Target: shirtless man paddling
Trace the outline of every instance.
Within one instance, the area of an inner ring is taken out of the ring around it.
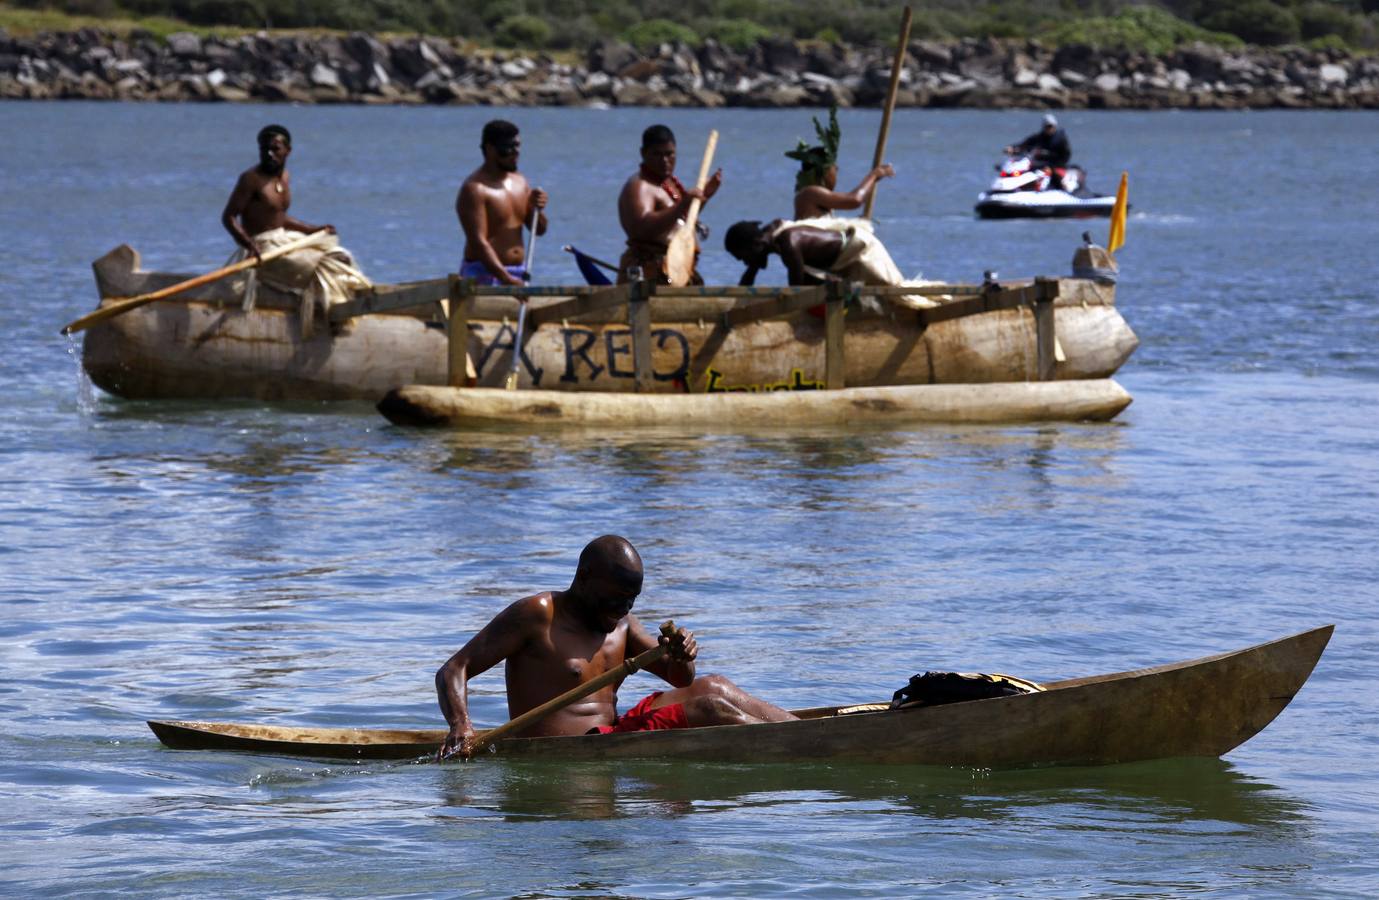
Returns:
[[[467,759],[475,750],[475,734],[467,708],[467,681],[504,661],[510,719],[622,664],[624,660],[666,642],[669,654],[647,668],[673,687],[650,695],[619,717],[615,684],[553,713],[528,728],[522,736],[572,735],[786,721],[797,718],[787,711],[752,696],[721,676],[696,677],[695,661],[698,649],[693,633],[680,628],[672,638],[653,637],[630,612],[643,584],[643,564],[632,544],[620,537],[607,535],[590,542],[581,553],[575,577],[567,590],[542,592],[517,601],[501,612],[437,671],[435,680],[440,707],[450,727],[438,758],[457,754]]]
[[[544,210],[548,199],[545,191],[530,188],[527,180],[517,169],[521,143],[518,128],[505,120],[492,120],[484,126],[481,141],[484,162],[463,181],[456,199],[456,210],[465,240],[460,276],[474,278],[482,285],[524,285],[527,273],[522,228],[530,227],[533,210],[537,211],[536,235],[545,234],[548,225]]]
[[[641,162],[638,172],[629,178],[620,192],[618,203],[619,220],[627,237],[627,249],[619,262],[619,283],[630,281],[629,269],[640,268],[643,278],[654,283],[669,283],[664,263],[670,240],[678,221],[686,218],[692,201],[697,198],[705,202],[716,193],[722,182],[722,168],[718,169],[707,181],[703,190],[687,188],[675,177],[676,143],[674,134],[666,125],[654,125],[645,130],[642,137]],[[696,271],[691,278],[691,284],[703,284]]]
[[[324,230],[334,235],[336,229],[331,225],[312,225],[301,222],[287,214],[291,201],[290,175],[285,165],[291,150],[291,138],[287,129],[279,125],[267,125],[257,135],[260,163],[240,175],[222,213],[222,223],[238,245],[256,259],[260,258],[260,247],[253,237],[278,228],[308,234]]]

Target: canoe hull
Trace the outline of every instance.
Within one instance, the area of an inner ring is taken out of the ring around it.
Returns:
[[[1217,757],[1233,749],[1266,727],[1288,704],[1308,678],[1332,634],[1331,625],[1246,649],[1159,667],[1050,683],[1039,693],[933,707],[838,716],[834,706],[795,711],[804,718],[795,722],[594,736],[523,738],[500,741],[495,752],[506,757],[582,760],[653,758],[739,763],[818,761],[845,763],[1010,768],[1061,765],[1098,765],[1177,757]],[[325,729],[187,722],[149,722],[162,742],[175,748],[253,751],[296,756],[367,759],[416,758],[435,753],[444,737],[444,730]]]
[[[440,303],[449,291],[444,281],[380,287],[380,291],[408,290],[429,300],[411,310],[366,314],[331,324],[320,323],[304,338],[295,299],[261,286],[257,309],[242,311],[235,281],[207,285],[183,296],[152,303],[84,331],[83,365],[95,384],[110,393],[130,398],[361,399],[376,401],[389,389],[404,384],[444,385],[448,376],[447,326]],[[652,298],[651,391],[665,393],[810,388],[823,380],[825,367],[824,321],[808,312],[724,328],[721,314],[756,298]],[[1004,309],[920,326],[914,313],[901,309],[886,315],[848,313],[844,381],[851,386],[1011,382],[1037,379],[1038,359],[1035,322],[1030,309]],[[629,393],[635,389],[631,335],[623,310],[542,323],[525,335],[518,386],[564,392]],[[1132,354],[1138,341],[1114,306],[1114,287],[1082,279],[1062,279],[1053,311],[1062,356],[1053,373],[1060,380],[1106,378]],[[513,362],[517,302],[510,298],[485,298],[483,308],[470,317],[468,350],[481,386],[502,387]],[[129,296],[165,287],[183,275],[140,272],[137,252],[121,246],[93,264],[101,298]],[[533,298],[532,309],[559,302],[560,298]]]
[[[995,423],[1049,421],[1109,420],[1131,403],[1131,396],[1112,379],[1070,381],[943,385],[919,385],[828,390],[706,394],[600,394],[415,386],[391,390],[377,407],[394,424],[482,429],[496,426],[595,428],[607,426],[706,430],[756,428],[891,426],[924,423]]]

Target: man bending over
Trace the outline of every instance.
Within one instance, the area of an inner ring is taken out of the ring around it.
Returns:
[[[659,643],[630,612],[643,584],[643,565],[637,552],[626,539],[608,534],[589,543],[581,554],[573,581],[567,590],[542,592],[514,602],[496,616],[438,670],[435,678],[439,703],[450,728],[439,757],[455,754],[468,758],[475,750],[475,734],[467,708],[467,681],[503,661],[510,719],[601,675]],[[677,628],[674,637],[658,639],[668,643],[668,654],[646,669],[672,685],[670,690],[653,692],[620,716],[617,711],[617,683],[556,711],[525,730],[522,736],[576,735],[786,721],[797,718],[789,712],[750,695],[720,675],[696,676],[697,643],[692,632]]]

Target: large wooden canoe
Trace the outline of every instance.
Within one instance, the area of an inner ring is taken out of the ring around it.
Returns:
[[[914,424],[919,423],[987,423],[1110,420],[1132,402],[1131,395],[1111,378],[1071,381],[914,385],[827,390],[697,394],[615,394],[418,386],[408,386],[390,391],[377,407],[394,424],[483,429],[491,426],[600,428],[611,427],[653,427],[694,430]]]
[[[1040,693],[911,709],[840,714],[837,706],[795,710],[801,721],[773,724],[704,728],[599,736],[521,738],[499,741],[494,751],[502,756],[576,760],[648,758],[735,762],[825,761],[855,763],[989,767],[1108,764],[1171,757],[1217,757],[1233,749],[1266,727],[1302,688],[1332,635],[1330,625],[1246,649],[1158,667],[1048,683]],[[446,733],[440,729],[347,729],[150,720],[149,725],[162,742],[172,748],[252,751],[291,756],[363,759],[407,759],[435,753]]]
[[[237,281],[220,281],[125,313],[84,331],[83,366],[95,384],[109,393],[130,398],[378,399],[399,385],[451,384],[445,306],[452,288],[445,278],[398,285],[381,285],[331,309],[331,320],[303,338],[297,300],[261,285],[255,309],[243,311]],[[1038,329],[1030,305],[999,306],[971,315],[973,298],[983,285],[951,286],[954,294],[938,296],[943,314],[891,304],[879,312],[854,307],[848,312],[840,382],[850,387],[1011,382],[1108,378],[1127,360],[1138,341],[1114,306],[1114,286],[1088,278],[1059,278],[1052,306],[1059,358],[1048,374],[1039,372]],[[782,315],[729,322],[729,314],[763,302],[772,289],[706,288],[696,296],[651,296],[648,370],[641,392],[690,393],[814,387],[826,378],[826,324],[818,315],[795,308]],[[566,314],[568,297],[532,297],[517,386],[561,392],[632,392],[637,386],[628,303]],[[512,366],[519,301],[511,296],[476,296],[468,300],[466,351],[476,368],[478,386],[501,387]],[[138,253],[122,245],[93,264],[102,304],[167,287],[189,276],[141,271]],[[1007,295],[1029,280],[1002,285]]]

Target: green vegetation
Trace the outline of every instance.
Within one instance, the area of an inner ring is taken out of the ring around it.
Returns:
[[[893,42],[901,0],[505,0],[10,0],[0,5],[0,25],[18,33],[98,24],[115,28],[141,28],[162,36],[176,29],[231,31],[265,28],[387,32],[417,32],[462,38],[483,45],[581,50],[600,38],[620,38],[643,48],[674,41],[697,44],[710,37],[732,48],[744,49],[767,37],[844,41],[863,45]],[[913,38],[1034,37],[1049,43],[1081,42],[1103,47],[1160,52],[1187,41],[1276,45],[1309,42],[1313,45],[1371,49],[1379,47],[1379,0],[975,0],[911,0],[915,13]]]

